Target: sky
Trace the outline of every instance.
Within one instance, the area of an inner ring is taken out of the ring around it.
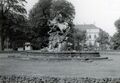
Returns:
[[[98,27],[104,30],[110,34],[112,36],[116,31],[116,27],[114,26],[114,22],[120,18],[120,0],[67,0],[70,2],[74,5],[76,13],[74,21],[75,24],[94,24]],[[26,7],[28,11],[32,8],[35,3],[37,3],[38,0],[27,0],[28,3],[27,3]]]

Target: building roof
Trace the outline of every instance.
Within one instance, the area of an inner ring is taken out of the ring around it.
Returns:
[[[81,30],[94,29],[101,29],[92,24],[85,24],[83,25],[75,25],[75,28]]]

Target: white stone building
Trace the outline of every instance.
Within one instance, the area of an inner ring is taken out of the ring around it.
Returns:
[[[81,31],[86,31],[86,42],[85,43],[89,46],[90,45],[94,46],[92,45],[97,45],[95,46],[99,47],[99,43],[97,42],[96,41],[96,40],[99,36],[99,31],[100,33],[101,29],[92,24],[86,24],[84,25],[75,25],[75,28]]]

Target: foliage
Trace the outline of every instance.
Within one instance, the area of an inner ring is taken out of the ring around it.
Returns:
[[[112,40],[113,45],[112,45],[114,50],[116,50],[120,49],[120,19],[119,19],[115,21],[115,25],[117,29],[117,32],[113,35]]]
[[[119,19],[115,21],[115,26],[119,32],[120,28],[120,19]]]
[[[54,18],[56,15],[61,14],[62,15],[62,19],[63,21],[67,21],[68,23],[72,22],[73,18],[74,20],[75,11],[74,6],[69,2],[65,0],[54,0],[56,1],[53,0],[53,5],[51,7],[51,16]]]
[[[14,30],[10,30],[9,33],[10,31],[9,35],[10,33],[9,37],[9,40],[10,44],[9,48],[14,48],[12,49],[17,50],[17,48],[22,47],[24,47],[25,42],[29,42],[29,36],[30,32],[29,27],[27,23],[28,22],[22,23],[21,26],[17,26],[17,24],[15,27],[15,25],[10,28]]]
[[[72,23],[74,16],[75,13],[73,5],[65,0],[38,0],[40,1],[36,4],[34,6],[31,10],[29,16],[29,21],[31,25],[32,33],[33,34],[31,38],[31,41],[34,47],[38,46],[37,47],[36,49],[40,49],[48,46],[49,40],[49,36],[48,32],[52,26],[49,25],[50,20],[52,20],[59,14],[61,14],[63,18],[62,17],[62,21],[68,22],[69,26],[71,27],[73,23]]]
[[[81,31],[77,29],[73,28],[72,28],[71,32],[70,32],[68,40],[67,39],[68,44],[71,44],[71,47],[70,48],[73,50],[82,50],[83,47],[86,40],[86,31]],[[69,47],[69,45],[67,46]]]
[[[116,50],[120,49],[120,19],[119,19],[115,21],[115,25],[117,29],[117,31],[113,36],[111,42],[112,40],[112,47],[115,51]]]
[[[120,49],[120,33],[118,32],[113,35],[112,40],[113,44],[112,45],[114,50],[116,50]]]
[[[76,47],[74,47],[78,50],[82,50],[82,48],[83,48],[86,41],[86,31],[84,31],[76,30],[74,34],[74,43],[76,43]]]
[[[109,34],[102,30],[99,32],[99,36],[96,41],[97,42],[99,43],[101,49],[105,49],[107,45],[110,45],[110,38]]]
[[[77,41],[81,42],[86,40],[86,31],[81,31],[76,29],[76,31],[74,33],[74,39]]]
[[[36,4],[35,5],[31,10],[29,16],[29,21],[31,25],[32,33],[33,34],[31,38],[31,42],[34,48],[34,49],[38,49],[41,48],[46,47],[48,43],[48,39],[49,37],[48,32],[50,29],[49,28],[48,21],[50,18],[50,10],[52,2],[52,0],[38,0],[40,1]]]
[[[1,50],[4,50],[4,42],[6,38],[10,38],[14,35],[10,34],[15,32],[13,31],[16,31],[20,29],[21,29],[22,25],[22,23],[26,21],[25,17],[26,19],[25,14],[27,13],[25,7],[24,8],[24,3],[26,3],[26,1],[24,0],[1,0],[0,3],[0,31],[1,45]]]
[[[100,31],[99,36],[97,40],[97,42],[99,42],[101,44],[109,44],[109,34],[104,31]]]

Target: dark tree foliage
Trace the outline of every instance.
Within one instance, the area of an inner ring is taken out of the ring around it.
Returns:
[[[48,42],[48,38],[49,36],[47,32],[49,31],[49,28],[48,21],[50,18],[50,10],[52,2],[52,0],[38,0],[40,1],[36,4],[35,5],[31,10],[29,16],[29,20],[31,27],[32,31],[32,35],[33,34],[31,38],[31,42],[33,46],[34,49],[39,49],[47,46]]]
[[[12,49],[17,50],[17,48],[22,47],[24,47],[25,42],[29,42],[29,36],[30,30],[28,25],[26,21],[25,23],[22,23],[21,26],[16,25],[12,26],[10,31],[9,32],[10,36],[9,34],[9,40],[10,44],[9,48],[14,48]]]
[[[120,28],[120,20],[119,18],[116,22],[115,20],[115,26],[119,32]]]
[[[84,45],[86,41],[86,31],[81,31],[77,29],[76,29],[74,33],[74,49],[77,50],[83,50]]]
[[[115,50],[119,50],[120,48],[120,33],[118,32],[114,34],[112,38],[112,43],[113,41],[112,48]]]
[[[100,43],[98,44],[102,44],[100,45],[105,44],[109,44],[110,42],[109,43],[110,38],[109,34],[104,31],[100,31],[99,34],[99,36],[96,41]]]
[[[26,3],[26,1],[24,0],[0,0],[0,31],[1,45],[1,50],[4,50],[4,42],[6,38],[7,38],[11,39],[13,35],[14,36],[16,35],[12,33],[14,33],[14,32],[19,30],[20,29],[21,29],[23,21],[24,23],[26,19],[24,18],[26,18],[25,15],[27,13],[25,7],[24,8],[24,3]]]
[[[82,50],[83,47],[85,42],[86,42],[86,31],[82,31],[78,29],[72,28],[71,28],[70,32],[69,32],[67,41],[68,45],[68,49],[69,48],[72,50],[77,50],[78,51]],[[74,27],[74,26],[73,25],[73,27]]]
[[[67,21],[68,23],[72,21],[74,19],[75,11],[74,6],[69,2],[65,0],[54,0],[56,1],[53,0],[53,3],[51,11],[51,14],[54,18],[57,14],[61,14],[63,18],[63,21]]]
[[[108,33],[102,30],[99,32],[99,36],[96,40],[96,42],[98,42],[100,46],[101,50],[106,50],[106,46],[109,45],[110,45],[110,37]]]
[[[50,29],[50,28],[49,24],[50,20],[54,19],[58,14],[61,14],[63,18],[62,19],[63,21],[68,22],[70,27],[73,25],[72,20],[73,22],[74,15],[75,13],[74,8],[72,4],[65,0],[39,0],[37,4],[35,4],[33,8],[31,10],[29,16],[29,20],[31,27],[33,36],[32,34],[31,39],[31,40],[33,47],[37,48],[35,49],[40,49],[48,46],[49,40],[49,36],[48,32]]]
[[[119,50],[120,48],[120,19],[119,19],[115,21],[115,25],[117,29],[117,31],[113,36],[111,42],[112,40],[112,48],[115,50]]]

